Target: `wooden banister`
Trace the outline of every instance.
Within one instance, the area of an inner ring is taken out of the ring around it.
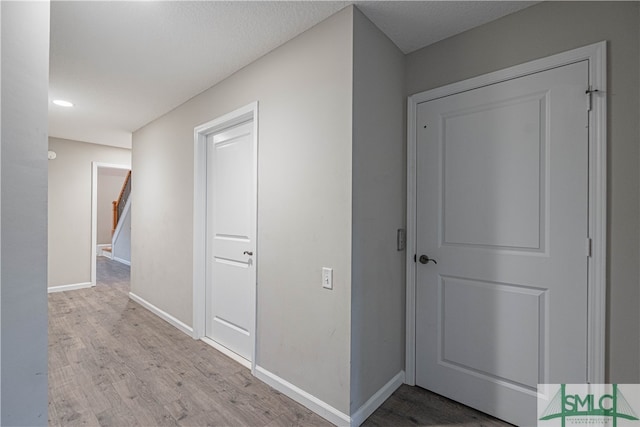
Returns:
[[[116,226],[117,228],[118,218],[118,201],[113,201],[112,203],[113,207],[112,214],[112,237],[115,232]]]
[[[129,196],[129,192],[128,194],[127,189],[128,187],[130,193],[130,187],[131,171],[129,171],[126,176],[123,185],[119,194],[118,199],[112,202],[113,208],[112,234],[114,234],[121,215],[121,210],[125,207],[121,204],[125,203]]]

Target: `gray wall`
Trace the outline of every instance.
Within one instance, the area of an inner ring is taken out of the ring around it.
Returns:
[[[347,8],[256,61],[220,83],[133,134],[133,168],[136,174],[132,188],[133,205],[132,226],[132,292],[187,324],[192,325],[193,231],[193,138],[194,127],[255,101],[259,101],[258,192],[257,303],[258,341],[257,364],[347,414],[350,408],[350,341],[351,223],[352,35],[352,8]],[[322,266],[334,268],[334,289],[330,291],[321,287]]]
[[[131,150],[101,145],[49,137],[49,149],[57,152],[57,159],[48,162],[48,190],[49,194],[48,219],[48,257],[49,263],[48,286],[57,286],[91,282],[91,212],[92,162],[116,164],[129,166],[131,162]]]
[[[0,178],[1,186],[0,266],[1,360],[0,374],[1,388],[1,425],[12,426],[22,425],[37,426],[47,425],[47,299],[46,285],[47,263],[47,116],[49,40],[49,2],[0,2],[1,32],[1,152]]]
[[[404,369],[405,289],[405,251],[397,251],[396,232],[398,228],[404,228],[406,207],[405,140],[404,136],[405,122],[403,113],[406,100],[404,93],[404,56],[393,43],[360,12],[355,8],[354,19],[353,94],[353,184],[352,244],[351,405],[351,411],[355,411],[394,376]]]
[[[640,313],[639,272],[638,268],[640,227],[639,200],[640,187],[638,138],[639,134],[639,14],[637,2],[545,2],[419,50],[407,56],[406,82],[408,95],[546,56],[604,40],[608,40],[608,156],[608,227],[609,231],[608,268],[607,380],[616,383],[636,383],[640,381]]]
[[[2,25],[2,8],[0,5],[0,101],[2,98],[2,49],[1,45]],[[2,340],[0,337],[0,426],[2,422],[2,382],[1,378],[2,362]],[[1,263],[1,223],[0,225],[0,297],[1,295],[2,289],[1,270],[2,272]],[[0,102],[0,142],[2,139],[2,127],[1,123],[2,117],[2,102]],[[2,180],[1,177],[1,142],[0,143],[0,189],[1,187]],[[2,309],[1,298],[0,301],[0,321],[2,314]],[[0,196],[0,213],[1,211],[1,198]],[[0,216],[0,224],[1,222],[1,214]]]

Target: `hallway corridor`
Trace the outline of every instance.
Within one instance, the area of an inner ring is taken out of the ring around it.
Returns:
[[[330,426],[327,421],[253,377],[249,371],[204,343],[194,340],[129,299],[129,267],[99,256],[97,266],[97,287],[49,294],[49,426],[70,426],[74,425],[127,427],[132,426]],[[503,426],[507,425],[485,415],[419,388],[403,386],[365,422],[364,426]]]

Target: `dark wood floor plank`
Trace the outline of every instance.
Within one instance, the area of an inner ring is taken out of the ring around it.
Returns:
[[[177,422],[166,408],[160,403],[142,380],[128,378],[113,384],[116,391],[125,403],[131,410],[141,426],[178,426]]]
[[[249,398],[261,403],[262,407],[269,408],[274,412],[288,414],[295,420],[304,420],[308,423],[316,423],[313,425],[329,425],[331,424],[304,407],[252,376],[248,370],[244,370],[230,376],[226,380],[238,389],[244,391]]]
[[[81,388],[73,382],[67,382],[53,390],[55,396],[54,403],[58,419],[58,423],[63,426],[90,425],[97,425],[99,424],[93,412],[89,409],[89,404]]]
[[[233,426],[241,426],[240,421],[235,417],[230,417],[228,413],[220,413],[215,410],[210,410],[205,412],[188,416],[182,419],[179,423],[180,426],[189,427],[210,427]]]
[[[203,408],[199,407],[195,404],[193,400],[187,398],[183,399],[181,398],[165,405],[165,407],[168,411],[179,424],[186,418],[190,415],[195,416],[199,415],[206,412]]]
[[[366,427],[411,426],[477,426],[506,427],[511,425],[441,396],[420,388],[403,385],[375,412],[362,425]]]
[[[54,401],[49,396],[48,405],[48,426],[51,427],[59,427],[60,425],[59,418],[60,420],[60,418],[57,412]]]
[[[265,427],[324,427],[331,426],[334,425],[316,415],[310,416],[306,416],[300,413],[295,414],[284,414],[275,419]],[[386,427],[392,427],[391,423]]]
[[[121,398],[116,391],[112,384],[105,384],[100,387],[101,394],[102,396],[108,404],[107,408],[100,412],[95,413],[100,426],[111,426],[115,427],[127,425],[133,426],[138,424],[137,420],[130,409]]]

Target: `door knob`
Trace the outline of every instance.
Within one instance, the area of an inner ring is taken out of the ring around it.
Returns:
[[[252,256],[253,254],[253,252],[249,251],[244,251],[243,254],[245,255]]]
[[[432,262],[437,265],[437,261],[435,259],[431,258],[430,258],[426,255],[421,255],[419,258],[419,262],[422,264],[426,264],[430,262]]]

